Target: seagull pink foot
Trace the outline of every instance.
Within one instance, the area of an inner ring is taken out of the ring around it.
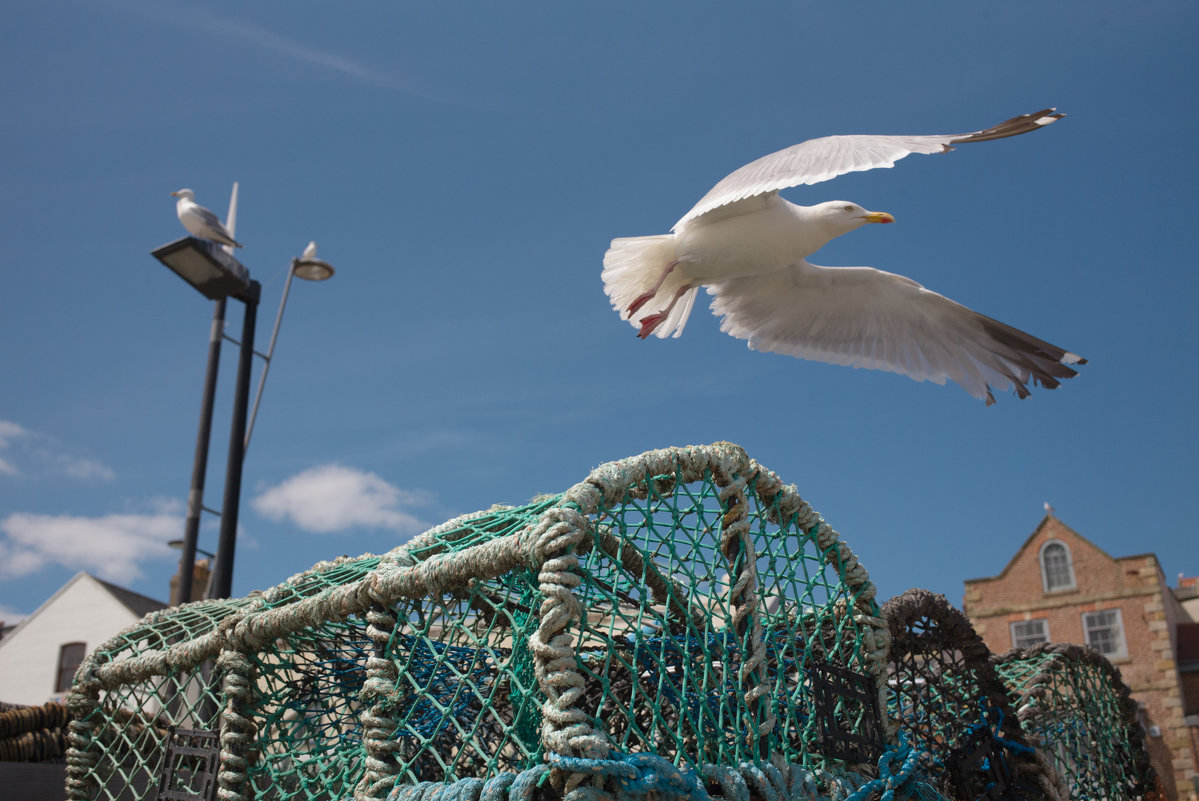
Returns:
[[[644,304],[654,297],[667,277],[677,265],[679,261],[673,260],[667,265],[655,284],[652,289],[636,298],[628,308],[627,313],[629,317],[636,313]]]
[[[637,335],[638,338],[643,339],[647,338],[663,321],[667,316],[665,312],[661,312],[640,319],[641,327]]]
[[[668,305],[663,311],[650,315],[640,320],[641,327],[637,335],[638,338],[645,339],[665,320],[681,297],[693,288],[693,283],[688,283],[682,287],[677,291]],[[671,266],[668,270],[673,268],[673,262]]]

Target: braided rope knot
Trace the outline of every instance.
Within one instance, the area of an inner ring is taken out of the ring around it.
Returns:
[[[643,796],[653,792],[669,798],[689,799],[693,801],[709,801],[709,796],[703,784],[691,770],[677,766],[663,757],[650,753],[638,753],[620,754],[608,759],[591,759],[567,756],[551,752],[546,756],[552,766],[574,772],[608,777],[614,779],[618,786],[618,797],[635,795]]]
[[[535,568],[540,567],[555,554],[560,552],[579,541],[590,527],[589,518],[574,506],[565,505],[552,508],[544,512],[540,521],[529,533],[528,548],[528,564]]]

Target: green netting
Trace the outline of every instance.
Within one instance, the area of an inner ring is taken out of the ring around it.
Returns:
[[[331,622],[305,628],[277,638],[273,648],[248,655],[254,677],[254,691],[243,715],[255,723],[254,759],[250,761],[247,777],[258,796],[282,799],[337,798],[350,795],[363,767],[360,695],[365,681],[365,660],[371,649],[364,620],[354,617],[338,623]]]
[[[382,557],[371,555],[365,555],[355,558],[343,557],[337,560],[318,564],[309,570],[292,577],[285,583],[277,586],[262,594],[261,605],[263,609],[273,609],[296,603],[307,598],[314,597],[327,590],[361,580],[379,565]]]
[[[764,502],[748,483],[743,500],[750,549],[741,548],[728,560],[721,543],[729,507],[711,472],[689,483],[681,475],[649,476],[600,508],[580,560],[581,584],[574,590],[588,613],[578,626],[573,643],[587,690],[580,707],[617,750],[649,751],[689,765],[737,763],[775,753],[807,767],[827,767],[830,761],[821,754],[809,672],[815,662],[831,663],[877,678],[877,656],[864,649],[864,632],[873,632],[878,618],[871,585],[847,582],[841,552],[818,542],[819,525],[804,526],[780,508],[777,494]],[[836,714],[846,729],[861,729],[865,706],[838,698]],[[749,594],[737,583],[756,573],[756,591]],[[754,555],[752,568],[745,562],[747,550]]]
[[[213,635],[225,619],[236,616],[260,602],[254,595],[247,598],[203,601],[152,613],[97,648],[91,657],[97,662],[112,663],[151,652],[166,650],[179,645],[193,648],[208,635]]]
[[[1070,644],[1042,644],[1030,649],[1017,649],[997,658],[996,665],[1014,700],[1024,731],[1038,745],[1064,781],[1070,799],[1156,800],[1165,799],[1146,751],[1133,700],[1120,675],[1107,659],[1089,647]]]
[[[72,747],[68,753],[68,786],[72,772],[86,766],[91,799],[143,799],[152,793],[161,772],[164,749],[172,727],[187,729],[216,729],[222,700],[218,679],[214,674],[214,661],[221,645],[217,634],[222,622],[240,615],[257,604],[255,598],[206,601],[152,613],[96,649],[81,665],[69,704],[75,720],[71,723]],[[94,672],[102,664],[116,669],[109,681],[99,682]]]
[[[93,709],[71,727],[76,730],[81,725],[89,730],[88,755],[94,760],[91,769],[94,779],[95,799],[143,799],[155,786],[161,771],[165,748],[172,725],[187,729],[216,729],[221,699],[211,675],[211,662],[206,662],[191,670],[170,670],[146,680],[123,684],[101,691]]]
[[[221,798],[374,799],[428,782],[497,781],[506,788],[518,772],[557,792],[614,781],[628,755],[653,756],[650,774],[672,764],[701,773],[728,793],[737,781],[774,781],[844,794],[867,779],[848,772],[883,753],[885,732],[878,716],[889,637],[865,571],[839,537],[794,491],[729,444],[657,451],[603,466],[564,494],[457,518],[384,555],[328,561],[247,599],[196,603],[155,613],[88,655],[75,680],[68,789],[71,799],[150,799],[159,784],[192,790],[206,776],[193,752],[218,731]]]

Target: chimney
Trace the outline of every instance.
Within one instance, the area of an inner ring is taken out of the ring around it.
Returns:
[[[188,601],[195,601],[203,599],[207,588],[211,572],[210,559],[204,558],[196,561],[194,566],[192,590],[192,596]],[[179,575],[178,571],[170,578],[170,605],[175,606],[181,603],[178,594]]]

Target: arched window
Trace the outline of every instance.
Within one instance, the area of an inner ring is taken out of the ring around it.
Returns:
[[[54,692],[59,693],[70,690],[74,676],[86,653],[86,644],[82,642],[71,642],[61,646]]]
[[[1070,552],[1065,544],[1056,540],[1051,540],[1042,547],[1040,554],[1040,560],[1044,592],[1050,592],[1074,589],[1076,585]]]

